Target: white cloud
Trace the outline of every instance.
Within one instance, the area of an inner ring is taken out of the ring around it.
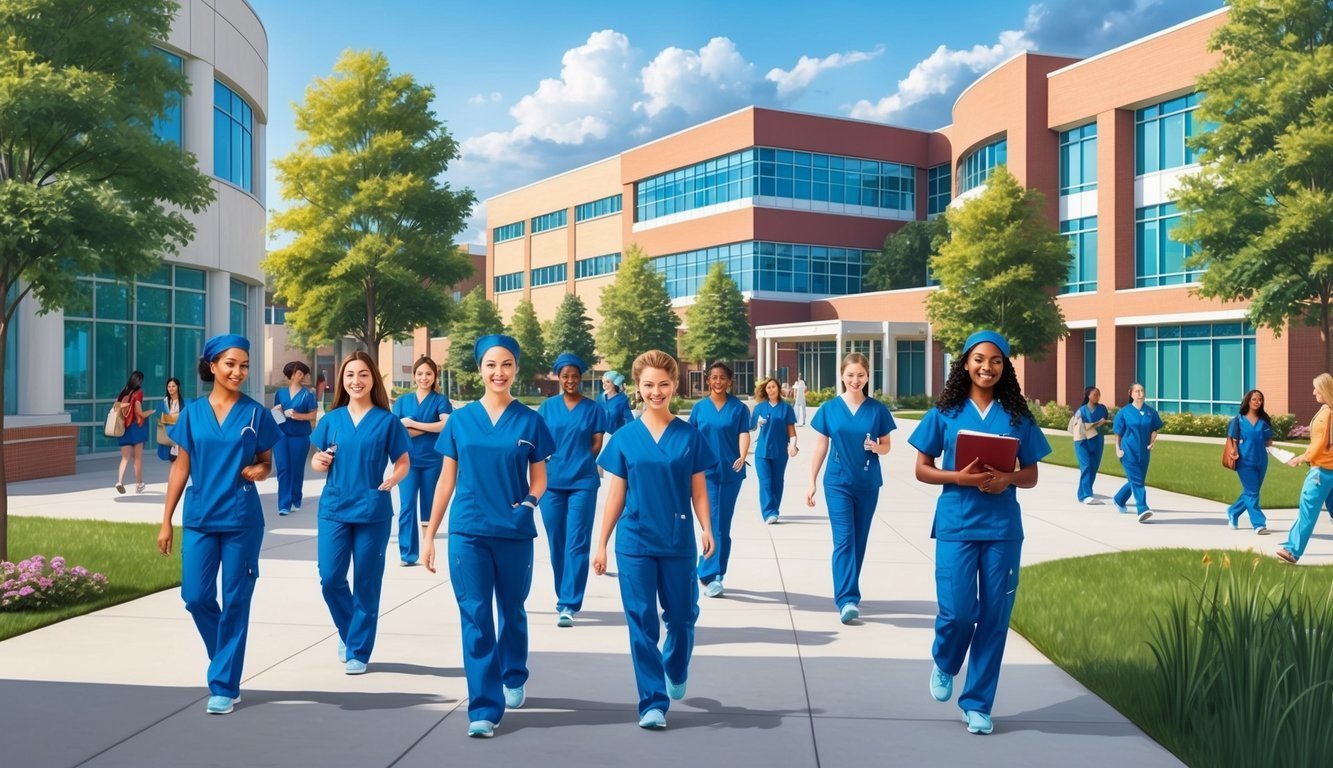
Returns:
[[[779,68],[772,68],[766,76],[767,80],[776,83],[778,98],[785,98],[801,93],[823,72],[874,59],[883,54],[884,47],[880,46],[870,52],[852,51],[845,53],[836,53],[821,59],[803,55],[790,71]]]
[[[469,103],[476,104],[496,103],[502,100],[503,96],[499,91],[493,91],[488,94],[479,93],[474,95],[468,99]]]

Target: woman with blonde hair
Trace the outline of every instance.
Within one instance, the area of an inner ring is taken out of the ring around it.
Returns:
[[[795,412],[782,396],[782,386],[776,378],[769,377],[762,381],[756,391],[756,404],[751,413],[750,428],[758,430],[754,452],[756,473],[758,477],[761,514],[765,523],[770,525],[778,522],[784,489],[785,472],[789,457],[797,455],[796,421]]]
[[[1311,467],[1305,479],[1300,497],[1299,514],[1286,541],[1276,554],[1280,560],[1294,565],[1303,554],[1311,536],[1321,508],[1325,506],[1333,494],[1333,406],[1333,376],[1326,372],[1313,379],[1313,396],[1321,406],[1310,424],[1310,443],[1305,453],[1288,461],[1288,465],[1295,467],[1307,463]]]

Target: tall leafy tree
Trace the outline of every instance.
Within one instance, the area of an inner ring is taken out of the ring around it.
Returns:
[[[331,76],[317,79],[306,91],[304,104],[295,105],[296,127],[304,135],[294,151],[274,163],[287,208],[272,215],[272,228],[293,236],[289,244],[271,253],[265,263],[280,297],[288,303],[287,323],[296,336],[312,346],[350,335],[372,350],[384,340],[407,338],[416,327],[443,327],[448,320],[450,286],[472,273],[470,259],[452,244],[476,200],[471,190],[455,191],[439,179],[458,155],[457,144],[431,109],[435,89],[418,84],[410,74],[393,74],[383,53],[344,51]]]
[[[1042,360],[1051,345],[1067,334],[1064,318],[1053,296],[1067,278],[1072,255],[1066,240],[1048,223],[1042,211],[1045,197],[1037,190],[1022,188],[1004,165],[993,170],[984,192],[960,207],[950,209],[946,214],[951,237],[931,260],[931,270],[941,286],[926,299],[926,313],[936,336],[947,350],[960,348],[966,337],[979,328],[992,328],[1009,338],[1014,354]]]
[[[1291,322],[1318,326],[1324,343],[1324,369],[1333,369],[1333,139],[1333,9],[1325,0],[1232,0],[1227,23],[1214,32],[1208,48],[1224,53],[1219,65],[1199,79],[1198,88],[1206,94],[1196,118],[1214,123],[1215,129],[1193,137],[1192,146],[1203,155],[1202,169],[1181,182],[1179,208],[1188,212],[1173,236],[1198,248],[1190,264],[1205,268],[1199,294],[1228,301],[1249,301],[1249,320],[1278,334]]]
[[[153,43],[167,39],[178,4],[169,0],[8,0],[0,3],[0,298],[0,371],[4,365],[6,333],[23,298],[34,296],[42,313],[61,309],[76,296],[78,276],[101,273],[124,279],[156,269],[164,255],[174,254],[194,237],[195,230],[184,211],[199,212],[214,198],[208,178],[199,172],[195,156],[154,135],[153,125],[190,87],[184,75],[153,50]],[[0,492],[0,560],[7,559],[7,497]],[[0,490],[7,483],[0,459]],[[0,390],[0,425],[3,429],[3,394]]]
[[[673,310],[664,277],[652,267],[641,247],[632,244],[624,254],[616,279],[602,290],[599,310],[603,321],[597,332],[597,342],[603,358],[613,368],[628,373],[634,359],[640,354],[651,349],[658,349],[674,355],[676,351],[676,333],[680,319]]]
[[[481,383],[474,355],[474,346],[477,339],[485,335],[504,332],[504,325],[498,309],[494,303],[486,298],[484,288],[479,285],[460,300],[450,328],[447,366],[460,393],[467,397],[479,393]]]
[[[932,220],[908,222],[899,230],[886,236],[882,250],[873,254],[865,279],[869,290],[892,290],[927,286],[929,279],[929,259],[948,240],[949,232],[946,216],[940,216]]]
[[[509,332],[519,343],[521,350],[518,373],[518,381],[525,387],[546,376],[552,360],[547,352],[540,322],[537,317],[533,303],[530,299],[524,298],[516,307],[511,320]]]
[[[749,350],[750,328],[747,309],[741,293],[734,280],[728,275],[724,264],[718,263],[713,265],[695,297],[695,303],[686,310],[686,330],[681,341],[682,352],[686,358],[704,365],[719,360],[733,360],[746,357]]]
[[[590,365],[594,364],[595,343],[593,335],[593,326],[582,298],[575,294],[570,293],[565,295],[552,321],[549,321],[546,337],[546,349],[550,355],[555,356],[565,352],[572,352]]]

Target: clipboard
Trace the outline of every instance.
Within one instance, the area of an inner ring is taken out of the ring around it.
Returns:
[[[275,405],[270,410],[275,422],[279,425],[283,424],[287,419],[284,412],[283,406],[279,405]]]
[[[971,430],[960,430],[957,434],[955,446],[954,470],[962,470],[974,460],[978,460],[978,466],[983,468],[988,465],[1000,471],[1014,471],[1017,467],[1017,455],[1020,441],[1015,437],[995,435]]]

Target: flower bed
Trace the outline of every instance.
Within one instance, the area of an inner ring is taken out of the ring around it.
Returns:
[[[67,567],[64,557],[53,557],[49,562],[40,554],[16,563],[5,561],[0,563],[0,611],[34,610],[73,604],[104,591],[107,580],[103,574],[90,571],[82,566]]]

